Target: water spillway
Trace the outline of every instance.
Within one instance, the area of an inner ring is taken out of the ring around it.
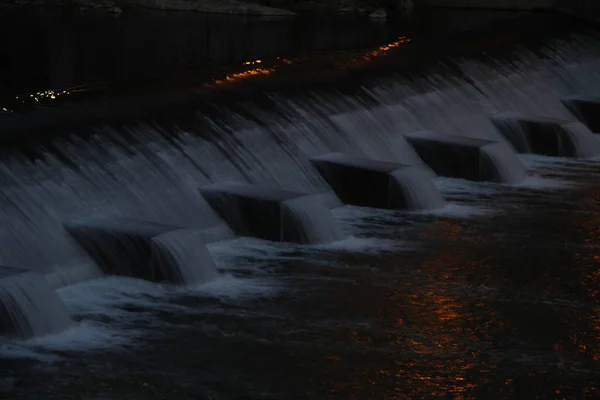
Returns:
[[[325,243],[337,240],[343,237],[342,231],[325,205],[318,196],[257,186],[252,186],[236,182],[229,182],[204,186],[199,188],[200,192],[207,201],[232,227],[239,234],[243,236],[252,236],[274,241],[305,243]]]
[[[344,203],[360,206],[390,209],[399,209],[418,210],[438,208],[444,204],[442,197],[426,174],[417,168],[389,162],[371,160],[364,158],[353,157],[340,153],[330,153],[310,159],[313,164]]]
[[[23,339],[55,333],[64,330],[73,325],[68,312],[58,295],[45,279],[38,273],[16,268],[0,267],[0,336],[6,336]]]
[[[564,105],[582,122],[594,133],[600,133],[600,98],[593,96],[566,96],[561,99]]]
[[[570,157],[581,158],[592,157],[600,153],[600,146],[590,130],[580,122],[550,118],[521,116],[513,114],[507,114],[492,117],[494,123],[499,130],[519,153],[529,153],[560,157]]]
[[[518,183],[526,176],[524,168],[509,147],[504,143],[444,134],[428,131],[422,131],[404,135],[420,156],[438,175],[477,181],[484,181]]]
[[[204,231],[187,229],[143,221],[130,220],[122,218],[85,218],[64,223],[65,228],[107,274],[135,277],[157,282],[165,282],[183,284],[197,284],[212,280],[217,276],[216,267],[203,241]]]
[[[595,34],[577,34],[549,42],[536,52],[521,48],[511,53],[510,58],[460,58],[442,61],[418,74],[398,73],[406,40],[365,52],[348,61],[347,57],[327,72],[331,78],[362,63],[380,65],[383,71],[356,79],[354,74],[341,83],[301,87],[289,92],[263,92],[260,81],[252,81],[239,92],[249,94],[238,101],[235,84],[248,76],[298,86],[296,79],[306,77],[301,61],[292,60],[259,70],[255,65],[202,87],[203,95],[197,98],[188,91],[184,97],[193,100],[180,109],[180,103],[156,116],[127,115],[127,102],[141,108],[151,100],[89,103],[91,119],[79,118],[75,129],[67,124],[43,128],[46,136],[27,137],[28,143],[4,148],[0,165],[0,263],[35,272],[54,288],[115,273],[151,280],[181,283],[204,282],[214,276],[214,266],[203,244],[247,234],[269,240],[314,243],[330,242],[343,237],[339,224],[327,210],[342,204],[334,191],[348,204],[424,209],[436,208],[444,202],[430,178],[436,175],[512,184],[523,181],[528,172],[514,151],[516,141],[498,131],[489,116],[508,111],[568,120],[573,116],[561,100],[566,94],[600,92],[600,82],[595,73],[600,64],[600,47]],[[395,163],[384,175],[394,185],[374,203],[354,197],[363,183],[348,165],[373,173],[383,163]],[[48,97],[25,111],[8,107],[0,115],[0,127],[19,131],[25,119],[34,119],[42,112],[49,122],[56,112],[67,117],[78,109],[44,107]],[[570,125],[567,138],[579,157],[594,143],[580,126]],[[347,155],[346,162],[329,158],[326,169],[341,168],[334,178],[313,165],[316,158],[335,152]],[[210,104],[203,92],[225,87],[235,95]],[[114,120],[102,114],[113,107],[120,118]],[[567,156],[564,141],[554,155]],[[397,204],[390,200],[389,192],[403,199]],[[545,136],[539,143],[550,143]]]

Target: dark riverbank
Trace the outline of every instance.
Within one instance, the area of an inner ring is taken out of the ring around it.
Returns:
[[[38,6],[44,6],[80,12],[106,12],[116,14],[120,14],[124,11],[139,9],[153,9],[175,11],[187,11],[217,14],[274,16],[287,17],[296,15],[319,14],[343,14],[368,15],[375,10],[385,10],[385,13],[409,10],[413,8],[412,0],[405,1],[399,0],[381,0],[369,1],[361,0],[323,1],[301,0],[296,1],[284,0],[224,0],[220,1],[210,0],[0,0],[0,6],[9,7]]]
[[[176,78],[187,72],[196,77],[200,75],[218,78],[220,68],[249,69],[244,63],[258,59],[266,61],[338,51],[355,51],[359,53],[396,41],[402,36],[417,40],[426,39],[433,44],[459,33],[488,26],[495,30],[502,29],[495,23],[523,15],[516,13],[489,11],[439,10],[417,11],[410,15],[391,18],[384,24],[376,23],[364,16],[341,16],[334,18],[327,16],[298,17],[291,20],[267,17],[247,17],[147,10],[136,10],[117,18],[102,14],[76,14],[55,10],[51,12],[37,8],[6,9],[0,15],[0,36],[13,38],[0,49],[0,97],[5,101],[11,97],[45,91],[93,85],[108,82],[130,82],[158,78]],[[24,32],[20,36],[13,32]]]
[[[31,13],[16,13],[0,16],[0,34],[7,35],[15,29],[23,29],[31,34],[17,37],[4,51],[5,62],[0,70],[0,125],[3,143],[56,130],[57,126],[69,126],[65,132],[99,121],[129,120],[150,115],[154,117],[207,101],[254,99],[268,91],[297,91],[306,86],[350,90],[371,77],[421,70],[428,64],[434,66],[442,57],[476,54],[483,48],[509,46],[539,37],[541,32],[560,34],[559,24],[567,29],[575,21],[552,14],[523,14],[473,11],[441,10],[437,12],[415,12],[412,16],[389,21],[385,24],[372,23],[367,17],[321,18],[296,18],[292,24],[284,20],[184,13],[139,12],[116,19],[108,16]],[[364,26],[360,32],[354,28],[358,25]],[[31,50],[22,54],[23,48]]]

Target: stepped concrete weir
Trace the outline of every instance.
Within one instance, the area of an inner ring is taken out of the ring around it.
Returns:
[[[600,133],[600,97],[592,96],[568,96],[561,98],[562,103],[583,123],[594,133]]]
[[[599,146],[597,140],[589,129],[581,122],[542,117],[531,117],[510,113],[493,116],[492,121],[499,131],[514,148],[517,152],[559,157],[585,158],[594,156],[598,154]]]
[[[197,284],[212,280],[218,275],[215,264],[202,239],[202,231],[143,221],[131,220],[123,218],[88,218],[66,222],[65,228],[75,240],[96,262],[106,274],[136,277],[155,282],[166,282],[180,284]]]
[[[505,143],[427,131],[420,131],[403,135],[422,159],[437,175],[442,176],[477,181],[486,181],[510,183],[516,183],[522,181],[526,176],[525,168],[512,149]]]
[[[311,162],[344,203],[360,206],[377,208],[417,210],[439,208],[444,204],[444,200],[427,173],[422,171],[415,167],[389,162],[380,161],[352,156],[341,153],[329,153],[324,155],[312,158]]]
[[[16,268],[0,266],[0,336],[7,336],[13,338],[23,339],[57,333],[70,327],[73,323],[65,306],[56,292],[40,273]]]
[[[321,196],[251,185],[237,182],[227,182],[203,186],[199,188],[200,192],[205,199],[222,218],[226,220],[237,234],[274,241],[304,243],[303,244],[331,242],[340,239],[344,236],[342,230],[322,200]]]

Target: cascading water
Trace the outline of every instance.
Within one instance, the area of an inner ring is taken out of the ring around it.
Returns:
[[[154,239],[154,243],[157,262],[162,271],[162,275],[170,277],[170,281],[179,282],[190,284],[198,284],[210,281],[216,278],[218,275],[214,262],[209,252],[203,244],[201,231],[177,230],[161,235]]]
[[[307,196],[289,200],[284,202],[283,207],[285,211],[283,217],[289,225],[294,227],[293,231],[283,234],[295,237],[297,237],[296,241],[303,243],[326,243],[335,240],[343,239],[345,235],[331,215],[323,205],[318,197]]]
[[[50,334],[59,332],[68,328],[72,323],[67,310],[58,295],[41,275],[37,273],[13,268],[0,267],[0,336],[4,335],[21,339]]]
[[[395,171],[393,174],[396,179],[396,184],[401,186],[402,191],[404,192],[408,210],[431,210],[441,208],[445,203],[439,192],[426,173],[416,168],[410,167]]]
[[[589,158],[599,154],[600,144],[594,135],[583,123],[565,120],[558,120],[551,118],[539,118],[525,117],[517,114],[509,113],[493,117],[494,124],[512,146],[520,153],[530,153],[561,157]]]
[[[330,153],[310,159],[312,163],[344,203],[358,206],[389,209],[421,210],[439,208],[444,204],[441,195],[434,185],[429,175],[418,168],[396,163],[375,160],[347,155],[342,153]]]
[[[331,242],[343,238],[343,232],[323,202],[321,196],[309,195],[302,193],[274,189],[269,187],[245,184],[237,182],[226,182],[201,187],[200,191],[209,204],[231,225],[235,232],[243,236],[253,236],[269,240],[312,244]]]
[[[97,263],[108,274],[121,275],[141,278],[157,282],[167,282],[181,284],[196,284],[209,281],[217,276],[215,265],[203,242],[211,237],[212,231],[184,229],[174,226],[120,218],[85,218],[78,220],[70,221],[65,224],[67,230],[77,242]]]
[[[498,142],[486,146],[482,152],[482,158],[481,163],[486,163],[494,166],[494,173],[497,177],[496,181],[503,182],[517,183],[526,178],[526,172],[518,158],[508,144],[503,142]]]
[[[101,272],[86,254],[73,243],[63,229],[62,221],[83,215],[118,216],[214,232],[213,241],[229,237],[221,219],[201,197],[196,188],[210,183],[233,180],[311,194],[331,193],[329,187],[310,164],[310,157],[336,151],[383,161],[398,162],[427,170],[408,143],[395,139],[400,134],[423,130],[504,142],[488,118],[493,114],[509,111],[567,119],[574,118],[560,102],[560,96],[573,94],[592,95],[600,92],[600,79],[596,73],[600,64],[600,49],[594,37],[578,36],[566,42],[557,41],[545,48],[543,56],[524,50],[515,53],[511,62],[464,60],[454,62],[456,77],[450,72],[425,78],[406,78],[398,76],[364,84],[361,95],[329,97],[316,91],[294,98],[273,95],[274,105],[269,110],[255,104],[239,105],[252,120],[232,111],[223,111],[222,117],[192,116],[199,128],[179,128],[176,123],[151,125],[141,122],[126,126],[97,128],[95,134],[85,140],[75,138],[55,142],[52,150],[36,160],[13,154],[2,159],[0,166],[0,263],[33,269],[45,274],[52,284],[59,286],[99,276]],[[500,146],[486,153],[489,158],[506,166],[505,176],[521,176],[525,171],[516,157],[507,156],[506,148]],[[311,207],[294,203],[290,209],[295,218],[301,218]],[[130,134],[138,144],[124,144],[119,138],[122,133]],[[305,233],[310,236],[323,227],[316,225]]]
[[[595,134],[600,133],[600,119],[598,111],[600,104],[600,98],[593,96],[566,96],[561,99],[564,105]]]
[[[590,131],[584,124],[575,122],[564,126],[565,131],[569,138],[574,148],[574,153],[583,158],[590,157],[597,157],[600,153],[600,142]]]
[[[544,49],[544,55],[523,49],[515,51],[510,62],[487,58],[483,60],[465,59],[457,60],[451,64],[463,75],[458,77],[454,72],[448,72],[440,65],[443,73],[429,75],[425,78],[403,78],[385,79],[363,88],[369,96],[394,109],[391,117],[397,125],[397,130],[403,133],[421,130],[428,130],[492,140],[504,140],[490,121],[490,116],[507,112],[572,120],[573,116],[560,101],[562,96],[574,94],[597,94],[600,87],[600,82],[595,72],[600,64],[599,58],[600,54],[595,37],[576,35],[568,41],[558,41]]]

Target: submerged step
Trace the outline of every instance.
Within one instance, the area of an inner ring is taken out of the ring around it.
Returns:
[[[311,162],[344,203],[360,206],[389,209],[403,209],[416,210],[438,208],[444,204],[444,200],[427,173],[421,171],[417,168],[395,163],[356,157],[340,153],[329,153],[324,155],[312,158]]]
[[[23,339],[57,333],[69,328],[72,324],[68,311],[56,292],[40,273],[16,268],[0,266],[0,335]]]
[[[199,188],[200,192],[205,199],[221,217],[227,221],[234,231],[243,236],[251,236],[274,241],[305,243],[325,243],[340,239],[343,235],[341,228],[321,200],[320,195],[310,195],[234,182],[207,185]]]
[[[590,96],[568,96],[561,98],[562,103],[582,122],[594,133],[600,133],[600,97]]]
[[[510,147],[504,143],[439,133],[430,131],[421,131],[403,135],[427,165],[436,173],[441,176],[466,179],[476,181],[487,181],[513,183],[521,182],[526,176],[526,171],[524,166]]]
[[[217,275],[216,266],[202,239],[203,235],[202,230],[188,229],[144,221],[113,217],[111,218],[89,218],[65,222],[65,228],[79,244],[107,274],[120,275],[140,278],[155,282],[165,282],[185,284],[193,284],[205,282],[214,279]]]
[[[590,157],[598,154],[598,142],[590,130],[580,122],[543,117],[531,117],[510,113],[493,116],[492,121],[501,133],[519,153],[537,154],[556,157],[568,157],[581,158]]]

